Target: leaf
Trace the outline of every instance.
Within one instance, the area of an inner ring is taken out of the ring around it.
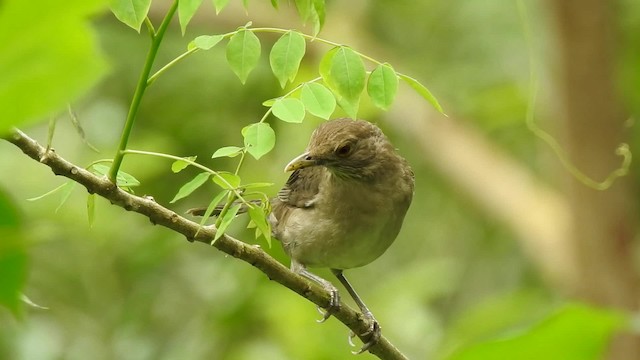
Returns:
[[[252,189],[256,188],[269,187],[274,185],[273,183],[261,182],[257,182],[255,183],[251,183],[242,185],[241,188],[244,189]]]
[[[189,43],[187,49],[190,50],[197,48],[203,50],[209,50],[220,42],[224,37],[223,35],[202,35],[197,37]]]
[[[336,106],[336,101],[334,96],[331,91],[321,84],[313,83],[307,83],[302,86],[300,99],[308,112],[315,116],[328,120],[334,111]]]
[[[264,106],[269,107],[273,106],[273,105],[278,98],[274,98],[266,100],[261,104]]]
[[[54,212],[57,213],[60,209],[66,202],[69,198],[76,184],[76,182],[71,180],[65,183],[62,189],[60,202]]]
[[[188,24],[201,4],[202,4],[202,0],[179,0],[178,7],[178,13],[179,21],[182,33],[184,35]]]
[[[0,306],[4,306],[8,309],[17,317],[21,315],[22,308],[21,293],[27,280],[28,260],[27,252],[24,245],[25,243],[21,230],[21,223],[19,213],[8,195],[0,189],[0,302]]]
[[[567,304],[557,312],[552,314],[543,321],[522,332],[503,338],[481,342],[460,350],[446,359],[453,360],[492,359],[536,359],[591,360],[602,359],[609,345],[614,334],[622,329],[626,325],[625,317],[619,312],[591,307],[581,304]]]
[[[326,54],[322,60],[320,66],[320,72],[324,81],[338,96],[338,103],[347,113],[351,118],[356,118],[360,97],[365,85],[366,73],[362,59],[351,49],[344,46],[340,46]]]
[[[132,187],[139,186],[140,182],[133,176],[123,171],[119,171],[116,178],[116,182],[119,187]],[[100,164],[94,164],[91,168],[95,174],[103,176],[107,176],[110,169],[110,167]]]
[[[271,4],[274,9],[278,10],[279,8],[279,0],[271,0]]]
[[[89,147],[89,148],[99,154],[99,150],[89,142],[85,132],[75,112],[72,108],[70,104],[68,104],[68,111],[70,120],[76,132],[80,137],[83,143]],[[53,136],[53,132],[55,129],[55,122],[54,120],[52,127],[50,123],[47,146],[50,148]]]
[[[267,220],[266,215],[263,209],[257,206],[253,206],[248,208],[248,212],[251,219],[256,226],[260,231],[260,232],[265,238],[270,248],[271,246],[271,228],[270,224]]]
[[[312,0],[313,5],[310,15],[314,28],[314,36],[318,34],[321,30],[324,25],[326,16],[325,9],[325,0]]]
[[[53,194],[65,187],[65,185],[68,183],[64,183],[46,193],[42,195],[26,199],[26,201],[36,201],[41,199],[45,197]]]
[[[213,176],[213,182],[222,188],[226,190],[230,190],[235,189],[239,187],[241,182],[241,178],[237,175],[229,172],[218,172],[218,176]]]
[[[303,23],[305,23],[309,18],[311,14],[312,4],[312,0],[295,0],[296,7],[300,17]]]
[[[393,69],[389,64],[385,63],[375,68],[371,73],[368,80],[367,91],[374,105],[386,111],[392,103],[396,95],[399,81],[395,71]]]
[[[90,229],[93,226],[95,217],[95,194],[88,194],[87,201],[87,213],[89,225]]]
[[[172,172],[177,173],[183,170],[192,164],[186,161],[194,162],[197,158],[197,156],[189,156],[191,157],[186,157],[183,159],[187,160],[187,161],[182,160],[177,160],[172,163],[171,168]]]
[[[37,309],[46,310],[50,309],[49,308],[38,304],[34,302],[28,297],[24,294],[21,294],[20,298],[22,302],[28,305]]]
[[[106,7],[106,3],[98,0],[39,1],[5,0],[0,2],[0,103],[1,114],[0,119],[0,134],[15,126],[22,126],[40,121],[63,109],[69,103],[85,92],[99,80],[106,70],[106,62],[101,53],[97,37],[90,25],[90,18]],[[49,87],[45,84],[56,84]]]
[[[268,123],[255,123],[242,128],[242,134],[244,138],[244,143],[247,150],[255,159],[259,159],[264,155],[271,151],[275,144],[275,133]]]
[[[229,64],[233,71],[238,77],[243,85],[244,85],[249,74],[255,67],[259,60],[261,49],[260,41],[254,33],[245,29],[240,29],[237,33],[232,36],[229,41],[226,48],[226,57]]]
[[[229,208],[229,209],[223,216],[217,229],[216,233],[214,237],[214,242],[222,236],[230,224],[237,214],[242,204],[236,204]]]
[[[275,101],[272,108],[272,113],[278,118],[286,122],[295,123],[300,123],[303,121],[305,114],[305,108],[303,103],[299,99],[291,98],[280,98]]]
[[[183,185],[175,196],[169,203],[174,203],[179,200],[189,195],[194,191],[205,183],[211,174],[207,172],[202,172],[197,175],[190,181]]]
[[[237,156],[242,153],[243,148],[235,146],[226,146],[228,147],[223,147],[216,150],[212,156],[212,158],[227,157],[232,157],[230,158]]]
[[[216,14],[219,14],[228,4],[230,0],[213,0],[213,3],[216,10]]]
[[[142,24],[149,11],[151,0],[110,0],[109,3],[112,13],[113,12],[117,19],[139,32]]]
[[[323,57],[320,62],[319,67],[319,72],[325,84],[331,89],[335,88],[335,84],[331,75],[331,67],[333,62],[333,58],[337,52],[341,47],[334,47],[327,52]]]
[[[295,31],[288,31],[277,40],[270,53],[270,63],[273,73],[279,81],[282,88],[284,88],[288,81],[293,81],[297,74],[301,60],[304,56],[306,48],[306,44],[303,36],[299,33]]]
[[[425,99],[439,112],[444,115],[447,115],[443,111],[441,106],[437,100],[427,88],[415,79],[403,74],[398,74],[399,77],[408,84],[420,95]]]
[[[227,191],[223,191],[221,192],[215,196],[209,204],[200,222],[200,226],[203,226],[205,222],[206,222],[213,212],[216,207],[221,201],[225,195],[226,196],[229,192]]]

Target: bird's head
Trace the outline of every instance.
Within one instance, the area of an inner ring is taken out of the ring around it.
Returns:
[[[311,166],[323,166],[330,170],[333,174],[341,178],[367,178],[375,175],[378,168],[386,162],[395,158],[395,151],[381,130],[375,125],[367,121],[342,118],[329,121],[324,123],[317,128],[312,135],[306,152],[295,158],[286,166],[285,171],[292,171]]]

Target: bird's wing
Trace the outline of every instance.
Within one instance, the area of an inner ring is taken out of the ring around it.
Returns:
[[[299,169],[293,172],[286,183],[277,195],[278,200],[288,207],[303,208],[311,207],[315,199],[319,192],[320,184],[326,170],[324,167],[316,166]]]

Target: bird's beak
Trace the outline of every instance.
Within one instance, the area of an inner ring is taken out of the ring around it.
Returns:
[[[292,160],[287,164],[285,168],[285,172],[293,171],[304,168],[312,166],[318,165],[318,161],[314,159],[313,160],[307,151]]]

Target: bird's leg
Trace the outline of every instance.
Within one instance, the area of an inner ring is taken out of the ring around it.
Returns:
[[[321,323],[327,320],[331,316],[331,312],[336,309],[340,308],[340,299],[339,294],[337,288],[333,284],[319,276],[314,274],[307,270],[304,265],[292,259],[291,264],[291,270],[296,273],[318,284],[325,290],[330,293],[330,300],[328,306],[324,312],[318,307],[319,312],[323,315],[322,319],[317,321]]]
[[[370,338],[359,351],[352,353],[357,354],[363,353],[378,342],[381,336],[381,332],[379,324],[371,312],[358,295],[355,290],[344,275],[342,270],[335,269],[331,269],[334,274],[346,289],[362,312],[365,317],[370,320],[371,325],[368,331],[360,336],[370,336]],[[349,338],[350,345],[353,345],[352,338],[356,335],[351,331]]]

